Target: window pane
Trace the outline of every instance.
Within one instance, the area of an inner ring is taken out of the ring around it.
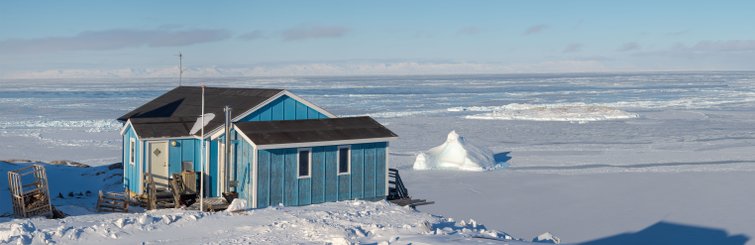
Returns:
[[[346,173],[349,171],[348,167],[349,169],[348,163],[349,165],[349,155],[348,153],[349,149],[347,148],[340,148],[339,151],[339,173]]]
[[[136,161],[134,161],[135,157],[134,155],[135,151],[135,145],[133,141],[131,141],[130,144],[130,150],[129,148],[130,154],[130,162],[132,163]]]
[[[300,151],[299,154],[299,176],[308,176],[309,174],[309,151]]]

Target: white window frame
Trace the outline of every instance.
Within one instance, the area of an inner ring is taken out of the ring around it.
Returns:
[[[349,145],[343,145],[345,146],[340,146],[338,147],[337,156],[337,175],[347,175],[351,174],[351,153],[352,155],[351,146]],[[347,149],[347,155],[348,153],[347,160],[347,171],[345,172],[341,172],[340,165],[341,158],[340,157],[340,153],[341,149]]]
[[[134,138],[128,138],[130,139],[129,144],[129,164],[131,165],[135,165],[136,153],[136,143]]]
[[[312,176],[312,149],[310,148],[299,148],[297,151],[297,166],[296,170],[298,179],[309,178]],[[300,175],[299,169],[300,167],[300,156],[302,151],[307,151],[308,153],[308,175]]]

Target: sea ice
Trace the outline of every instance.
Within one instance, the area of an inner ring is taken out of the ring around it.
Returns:
[[[464,137],[458,135],[455,131],[451,131],[448,135],[447,139],[443,144],[418,155],[413,166],[414,170],[441,169],[448,169],[470,171],[483,171],[493,169],[496,165],[493,154],[490,150],[480,147],[468,142]]]
[[[539,121],[559,121],[578,122],[582,123],[590,121],[611,120],[637,118],[637,114],[627,112],[611,107],[581,103],[551,104],[544,105],[522,104],[513,103],[498,107],[486,107],[478,108],[474,107],[469,109],[471,111],[481,111],[484,109],[489,109],[493,111],[484,113],[466,116],[469,119],[498,120],[516,120]],[[460,110],[457,108],[451,108],[454,110]]]

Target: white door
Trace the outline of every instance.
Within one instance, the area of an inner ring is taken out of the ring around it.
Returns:
[[[166,189],[168,188],[168,153],[167,142],[151,142],[149,147],[150,161],[150,171],[153,176],[157,188]]]

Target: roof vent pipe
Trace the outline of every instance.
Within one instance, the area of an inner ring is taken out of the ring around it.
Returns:
[[[228,187],[232,188],[231,191],[235,191],[236,188],[234,175],[231,166],[230,162],[231,154],[231,142],[230,138],[231,120],[231,116],[232,110],[227,104],[224,108],[225,116],[225,122],[224,126],[225,139],[224,166],[225,173],[227,183],[224,185],[227,189],[222,191],[228,191]]]

